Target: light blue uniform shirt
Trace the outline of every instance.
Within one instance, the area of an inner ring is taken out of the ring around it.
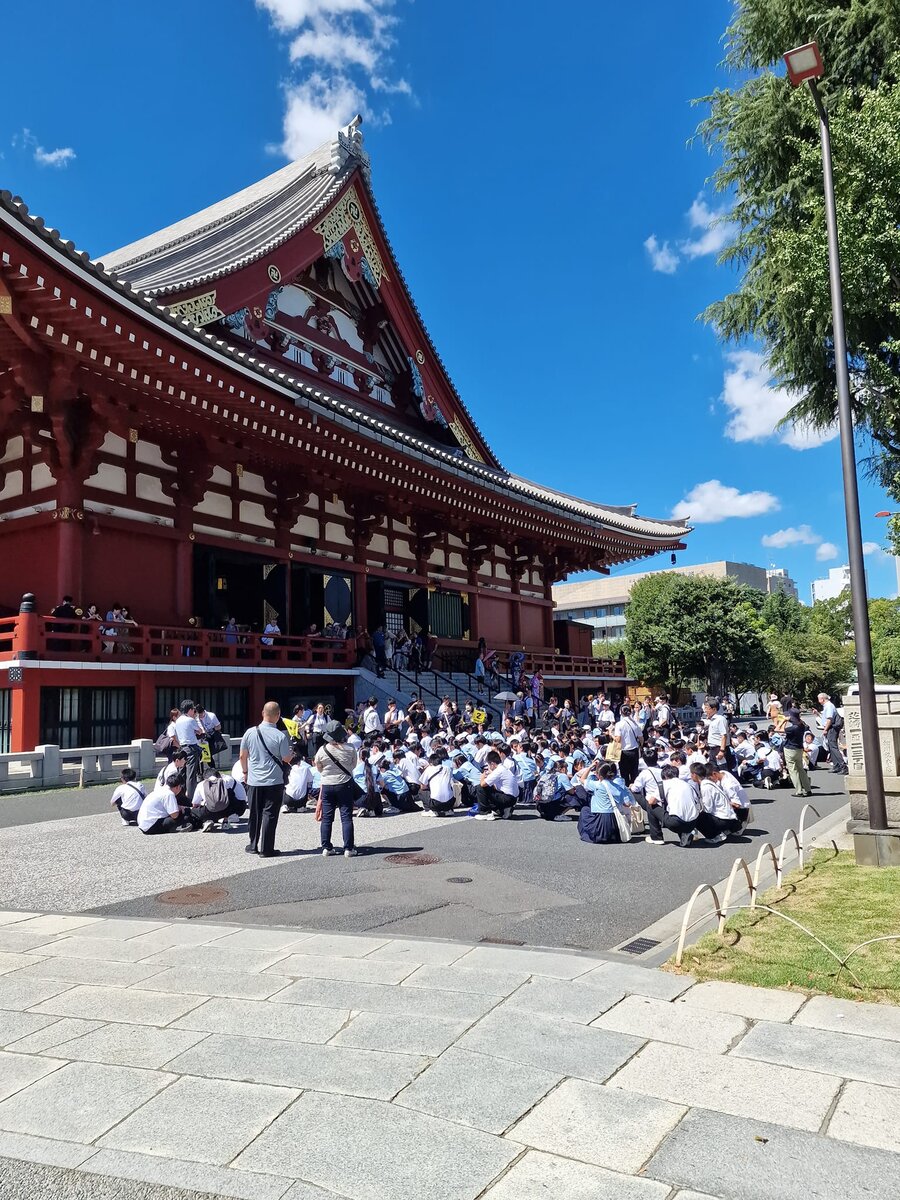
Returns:
[[[481,771],[477,765],[470,761],[453,768],[452,777],[457,780],[467,782],[473,786],[479,786],[481,779]]]
[[[515,761],[519,768],[520,778],[522,782],[527,782],[536,779],[537,775],[537,767],[533,758],[528,754],[521,752],[513,756]]]
[[[590,795],[590,810],[594,813],[613,813],[614,805],[623,811],[631,798],[627,787],[620,778],[609,780],[600,780],[588,777],[583,785]]]
[[[399,795],[403,793],[407,790],[408,785],[402,774],[398,764],[392,762],[392,765],[384,770],[382,774],[385,789],[395,795]]]

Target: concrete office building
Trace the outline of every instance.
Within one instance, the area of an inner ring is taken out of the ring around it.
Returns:
[[[850,569],[848,565],[829,569],[827,578],[814,580],[811,585],[812,603],[837,598],[845,588],[850,588]]]
[[[625,612],[632,587],[641,579],[660,571],[644,571],[578,582],[555,584],[552,590],[556,619],[567,619],[588,623],[594,628],[594,640],[610,641],[623,637],[625,630]],[[783,591],[797,598],[797,586],[784,569],[759,567],[749,564],[726,561],[670,568],[671,573],[688,576],[698,576],[722,579],[729,578],[765,593]]]

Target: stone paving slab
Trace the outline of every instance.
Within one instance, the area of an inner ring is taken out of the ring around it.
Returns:
[[[594,984],[585,982],[587,976],[571,981],[540,977],[531,979],[512,994],[503,1006],[504,1012],[512,1009],[550,1017],[555,1017],[583,1024],[589,1024],[625,997],[625,991],[598,982]]]
[[[446,1051],[395,1098],[395,1103],[426,1113],[494,1133],[502,1133],[562,1080],[563,1076],[548,1071],[451,1047]]]
[[[61,1167],[77,1167],[95,1153],[94,1147],[88,1145],[54,1140],[23,1134],[10,1133],[0,1130],[0,1156],[25,1160],[30,1162]]]
[[[411,1081],[426,1064],[421,1057],[327,1045],[289,1044],[272,1039],[211,1036],[167,1064],[167,1068],[177,1073],[224,1079],[234,1079],[379,1099],[389,1100]]]
[[[714,1053],[725,1053],[733,1043],[747,1032],[747,1022],[741,1017],[682,1007],[668,1002],[632,994],[591,1023],[593,1027],[608,1029],[650,1039],[699,1049]]]
[[[596,967],[588,974],[582,978],[582,982],[590,984],[601,983],[612,988],[621,988],[624,992],[667,1000],[673,1000],[689,989],[695,982],[692,977],[683,975],[678,976],[626,963],[614,962],[606,962]]]
[[[225,1166],[245,1148],[299,1096],[293,1089],[213,1079],[181,1078],[111,1130],[97,1144],[102,1147]]]
[[[645,1171],[648,1177],[729,1200],[852,1200],[863,1197],[879,1200],[896,1195],[898,1158],[889,1152],[856,1146],[847,1142],[774,1124],[697,1110],[690,1112],[652,1158]]]
[[[733,1056],[825,1073],[850,1079],[896,1087],[900,1087],[900,1044],[896,1041],[803,1027],[796,1024],[788,1025],[760,1023],[755,1025],[732,1051]]]
[[[549,951],[491,946],[476,946],[456,962],[457,966],[471,968],[475,967],[498,970],[525,970],[532,975],[544,975],[561,979],[574,979],[597,967],[596,959],[574,954],[570,955]]]
[[[174,1076],[158,1072],[89,1063],[70,1063],[0,1103],[0,1128],[10,1132],[43,1135],[50,1131],[61,1140],[92,1142],[174,1080]],[[49,1063],[54,1060],[44,1059],[39,1061]]]
[[[22,922],[32,917],[38,916],[41,914],[30,912],[7,911],[0,911],[0,927]]]
[[[846,1085],[838,1100],[827,1129],[830,1136],[862,1145],[876,1147],[900,1153],[900,1125],[897,1120],[900,1113],[900,1091],[876,1085],[850,1081]]]
[[[0,952],[23,953],[50,944],[54,940],[53,935],[40,934],[36,932],[27,932],[17,924],[0,928]]]
[[[279,959],[270,969],[271,973],[294,978],[317,978],[366,983],[387,984],[397,984],[404,980],[413,969],[413,964],[401,962],[373,961],[367,958],[343,958],[321,955],[308,955],[301,953]]]
[[[0,975],[17,970],[28,965],[33,961],[30,955],[24,953],[4,952],[0,952]]]
[[[46,914],[32,917],[18,923],[18,931],[46,936],[55,936],[102,922],[102,918],[79,915],[68,915]]]
[[[594,1166],[549,1154],[532,1150],[523,1156],[485,1195],[485,1200],[586,1200],[667,1200],[670,1190],[667,1185],[642,1178],[616,1173]]]
[[[387,1051],[432,1057],[437,1057],[450,1047],[464,1033],[471,1023],[467,1020],[451,1020],[435,1017],[419,1017],[412,1021],[393,1021],[378,1014],[363,1012],[354,1016],[350,1023],[331,1040],[332,1045]]]
[[[456,942],[418,940],[410,939],[394,939],[367,956],[373,960],[394,961],[408,961],[431,966],[448,966],[467,954],[472,947]]]
[[[776,989],[758,988],[742,984],[705,981],[695,985],[678,998],[678,1004],[732,1014],[754,1020],[775,1021],[790,1021],[807,1001],[806,995]]]
[[[148,986],[159,991],[179,995],[193,994],[203,998],[215,996],[250,999],[266,999],[283,990],[292,980],[288,978],[260,972],[246,972],[218,970],[206,967],[194,967],[184,965],[163,970],[148,981]]]
[[[41,1078],[63,1066],[64,1061],[44,1058],[40,1059],[9,1052],[0,1052],[0,1101],[27,1088]]]
[[[487,1013],[503,997],[432,989],[408,989],[383,985],[311,979],[299,981],[277,993],[272,1002],[344,1008],[380,1013],[386,1016],[416,1018],[423,1016],[433,1016],[472,1022]]]
[[[211,944],[188,947],[182,946],[171,947],[145,959],[146,963],[157,967],[161,970],[181,966],[188,966],[194,969],[200,969],[244,973],[259,973],[268,967],[272,967],[287,956],[287,950],[254,950],[241,947],[224,948],[221,940]]]
[[[474,1200],[521,1152],[521,1146],[474,1129],[465,1129],[409,1110],[369,1100],[307,1092],[234,1161],[237,1169],[267,1170],[297,1177],[360,1200]]]
[[[0,1010],[0,1047],[6,1047],[38,1031],[54,1022],[54,1018],[41,1016],[19,1011],[6,1011]]]
[[[24,1010],[68,991],[70,987],[69,983],[61,981],[34,979],[22,976],[20,972],[14,972],[0,977],[0,1010]]]
[[[42,956],[57,957],[69,957],[79,959],[100,959],[110,962],[137,962],[148,957],[151,953],[145,946],[136,941],[108,938],[93,938],[82,935],[76,930],[74,934],[51,942],[47,942],[37,948]]]
[[[62,1018],[48,1017],[46,1026],[12,1044],[8,1048],[13,1051],[24,1054],[41,1054],[81,1035],[103,1027],[103,1022],[71,1018]]]
[[[23,977],[50,979],[75,984],[130,987],[160,973],[160,968],[148,965],[144,962],[124,962],[90,958],[58,957],[38,958],[31,954],[22,956],[27,962],[18,973]]]
[[[96,1029],[55,1045],[54,1051],[68,1060],[157,1069],[163,1067],[169,1060],[202,1041],[206,1034],[187,1030],[109,1023]]]
[[[882,1039],[900,1041],[900,1006],[862,1003],[823,996],[812,996],[793,1021],[795,1025]]]
[[[203,1001],[197,996],[179,995],[133,988],[76,986],[36,1006],[35,1011],[42,1014],[114,1021],[132,1024],[166,1025],[199,1005]]]
[[[641,1039],[534,1014],[494,1012],[474,1026],[458,1043],[461,1048],[596,1082],[603,1082],[629,1059],[644,1044]]]
[[[783,1125],[809,1130],[819,1129],[841,1084],[833,1075],[818,1074],[727,1055],[717,1055],[694,1049],[651,1042],[610,1081],[613,1087],[626,1089],[692,1107],[707,1108],[748,1119],[773,1120]]]
[[[209,1033],[232,1034],[244,1033],[248,1035],[291,1042],[326,1043],[350,1020],[350,1011],[315,1007],[283,1005],[225,997],[213,997],[175,1022],[171,1028],[197,1030]]]
[[[523,972],[503,971],[453,966],[427,964],[420,966],[401,981],[405,987],[433,988],[441,990],[468,992],[496,996],[507,996],[529,981],[529,975]],[[401,963],[404,967],[408,968],[409,964]]]
[[[128,1180],[190,1189],[192,1194],[232,1197],[242,1200],[279,1200],[291,1186],[290,1180],[272,1175],[245,1173],[176,1158],[165,1159],[157,1156],[114,1150],[100,1150],[82,1163],[80,1169],[93,1174]]]
[[[687,1111],[685,1107],[642,1096],[630,1095],[609,1087],[569,1078],[537,1105],[509,1131],[508,1137],[537,1149],[626,1173],[636,1173]]]

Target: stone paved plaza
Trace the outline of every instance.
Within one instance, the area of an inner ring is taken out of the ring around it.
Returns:
[[[42,1195],[95,1195],[65,1182],[115,1181],[123,1196],[172,1197],[196,1192],[255,1200],[540,1200],[697,1200],[705,1195],[736,1200],[833,1200],[895,1194],[900,1157],[900,1009],[692,980],[583,953],[181,921],[162,922],[6,911],[0,915],[0,1151],[19,1190],[37,1194],[32,1163],[45,1173]]]

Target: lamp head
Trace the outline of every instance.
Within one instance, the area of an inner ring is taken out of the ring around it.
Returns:
[[[823,61],[817,43],[813,41],[790,51],[784,55],[789,80],[792,86],[796,87],[808,80],[820,78],[824,73]]]

